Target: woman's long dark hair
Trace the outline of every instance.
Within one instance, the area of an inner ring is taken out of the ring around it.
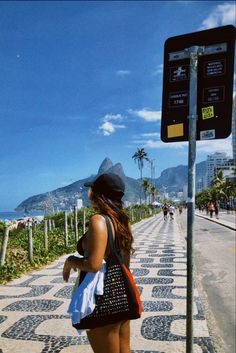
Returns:
[[[93,203],[94,207],[98,210],[99,213],[108,215],[111,219],[116,227],[116,233],[118,236],[117,238],[119,246],[127,261],[129,262],[130,255],[134,252],[134,249],[132,248],[133,238],[129,221],[129,216],[123,208],[122,201],[118,200],[111,200],[102,195],[92,192],[90,198]]]

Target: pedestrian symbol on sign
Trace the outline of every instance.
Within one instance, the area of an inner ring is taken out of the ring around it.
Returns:
[[[179,66],[176,72],[176,76],[178,77],[182,75],[181,74],[185,73],[185,71],[186,70],[182,69],[181,65],[180,68]]]
[[[182,65],[180,66],[174,66],[170,68],[170,82],[184,81],[189,79],[189,65]]]

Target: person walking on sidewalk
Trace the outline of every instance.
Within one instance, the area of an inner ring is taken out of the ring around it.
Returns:
[[[170,205],[169,209],[170,219],[173,220],[174,219],[175,207],[171,205]]]
[[[162,209],[163,213],[164,220],[167,220],[167,216],[169,208],[167,204],[165,203]]]
[[[125,190],[125,186],[122,180],[117,174],[110,173],[100,175],[94,182],[84,184],[88,188],[88,196],[97,213],[91,217],[87,233],[80,239],[77,245],[78,252],[85,257],[81,258],[74,256],[69,256],[65,262],[63,272],[64,281],[68,281],[71,269],[76,269],[80,270],[80,284],[88,272],[92,272],[96,273],[101,270],[104,260],[108,259],[110,252],[107,227],[106,221],[102,215],[108,216],[111,221],[113,233],[113,240],[129,267],[131,253],[133,252],[132,244],[133,238],[128,216],[123,208],[122,200]],[[130,320],[120,321],[113,324],[107,324],[104,321],[104,326],[91,329],[86,331],[88,339],[94,353],[130,353]],[[114,285],[119,286],[119,281]]]
[[[214,204],[215,211],[215,215],[216,219],[219,219],[219,209],[217,200]]]
[[[209,205],[208,209],[210,213],[210,218],[214,217],[213,216],[213,212],[215,211],[215,207],[213,201],[211,201]]]

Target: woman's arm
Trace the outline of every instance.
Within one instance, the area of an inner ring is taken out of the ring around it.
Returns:
[[[102,261],[103,261],[107,245],[107,240],[108,238],[106,222],[102,216],[98,215],[93,215],[90,220],[88,232],[86,238],[86,250],[89,254],[87,258],[78,258],[75,256],[69,256],[65,262],[63,270],[63,279],[67,282],[69,278],[72,267],[74,270],[78,269],[82,271],[89,272],[96,272],[100,270],[102,266]]]

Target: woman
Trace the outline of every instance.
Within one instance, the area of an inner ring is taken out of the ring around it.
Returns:
[[[119,247],[124,258],[129,266],[131,252],[133,251],[132,247],[133,239],[128,217],[122,206],[122,199],[125,190],[125,186],[121,178],[118,175],[111,173],[101,175],[93,182],[84,184],[89,188],[88,195],[97,213],[90,218],[88,232],[79,240],[77,248],[80,254],[86,253],[86,258],[78,258],[74,256],[70,256],[65,262],[63,273],[64,280],[68,281],[71,269],[78,269],[82,271],[80,281],[81,282],[86,272],[96,272],[101,269],[103,260],[108,258],[110,251],[108,241],[107,224],[102,214],[109,216],[112,222],[113,234],[114,240]],[[87,331],[87,336],[92,348],[95,353],[130,353],[130,322],[128,321],[118,322],[114,324],[96,328]]]
[[[212,200],[209,205],[208,209],[210,213],[210,218],[214,217],[213,216],[213,213],[215,210],[214,202]]]

